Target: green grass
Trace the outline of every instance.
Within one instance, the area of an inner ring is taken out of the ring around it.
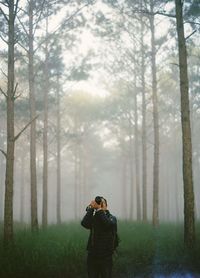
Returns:
[[[30,278],[34,277],[51,278],[59,278],[63,277],[72,278],[86,278],[86,245],[88,237],[88,231],[81,227],[79,223],[74,223],[70,222],[59,226],[54,225],[50,226],[45,230],[41,230],[37,233],[32,234],[29,228],[25,226],[16,225],[15,230],[15,243],[11,248],[4,249],[2,239],[2,225],[0,225],[0,278],[15,278]],[[183,242],[183,229],[182,225],[168,224],[161,224],[159,228],[155,230],[150,224],[140,224],[132,222],[119,221],[118,225],[119,235],[121,240],[117,254],[114,255],[114,278],[131,277],[135,275],[140,275],[146,277],[150,277],[152,273],[159,272],[171,272],[188,270],[200,272],[199,266],[200,256],[200,224],[197,225],[197,243],[195,249],[190,253],[184,249]]]

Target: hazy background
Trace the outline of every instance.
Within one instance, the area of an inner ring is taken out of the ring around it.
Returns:
[[[140,205],[142,210],[142,182],[143,178],[142,165],[142,94],[141,75],[145,76],[147,153],[147,204],[148,220],[152,220],[153,164],[153,149],[154,143],[153,132],[152,93],[151,52],[151,35],[147,15],[142,17],[130,6],[125,5],[122,14],[123,0],[117,5],[115,1],[96,1],[92,4],[81,1],[54,1],[48,9],[48,32],[45,11],[36,27],[34,46],[36,50],[34,57],[36,112],[39,116],[36,122],[38,219],[42,222],[42,201],[43,189],[42,185],[43,165],[43,113],[44,105],[43,98],[45,82],[44,78],[45,42],[48,41],[48,75],[49,79],[48,98],[48,223],[56,223],[57,189],[57,117],[60,117],[60,137],[61,171],[61,220],[64,221],[82,218],[87,204],[97,195],[102,195],[107,199],[111,212],[119,218],[130,219],[131,202],[133,202],[133,219],[137,217],[136,173],[139,181]],[[158,102],[160,146],[159,185],[159,213],[161,221],[183,221],[182,145],[181,136],[179,76],[175,19],[157,14],[155,20]],[[196,215],[199,219],[200,203],[200,147],[199,143],[200,129],[200,109],[199,78],[200,52],[199,25],[185,23],[186,36],[197,30],[187,41],[190,90],[193,154],[193,165]],[[26,1],[18,1],[21,8],[17,17],[18,41],[16,48],[16,80],[20,97],[16,100],[15,113],[15,130],[19,131],[29,120],[29,95],[27,59],[27,42],[25,30],[27,26]],[[14,185],[14,220],[30,223],[30,132],[28,128],[16,143]],[[0,95],[0,149],[6,149],[6,108],[4,96]],[[5,158],[0,154],[0,220],[3,220],[5,173]],[[0,66],[0,86],[6,88],[6,45],[1,39]],[[155,1],[155,9],[164,13],[174,13],[174,4],[169,1]],[[190,0],[185,7],[185,21],[198,21],[198,17],[189,14]],[[144,68],[141,70],[141,36],[143,36],[144,58]],[[60,99],[59,114],[57,112],[57,93]],[[141,19],[145,23],[141,32]],[[135,154],[138,149],[138,162]],[[40,7],[42,1],[36,1]],[[137,132],[135,130],[137,120]]]

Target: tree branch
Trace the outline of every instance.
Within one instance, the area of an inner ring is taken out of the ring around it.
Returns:
[[[197,30],[194,30],[191,34],[186,37],[185,40],[189,39],[193,34],[197,32]]]
[[[172,14],[169,14],[157,11],[157,12],[154,13],[154,15],[161,15],[172,18],[176,18],[176,15]]]
[[[0,10],[7,22],[9,21],[8,17],[7,16],[4,12],[0,6]]]
[[[27,123],[21,131],[14,137],[14,141],[16,141],[21,135],[29,126],[29,124],[30,126],[32,122],[36,120],[39,116],[40,115],[38,115],[34,117],[31,121]]]
[[[14,13],[14,17],[16,17],[18,8],[19,0],[16,0]]]
[[[5,151],[1,149],[0,150],[0,151],[5,157],[7,160],[7,155]]]
[[[19,99],[17,98],[21,97],[22,93],[19,94],[14,97],[14,100]]]
[[[18,40],[17,43],[17,45],[18,43],[20,47],[21,46],[28,54],[28,49],[22,45]]]
[[[47,1],[45,0],[43,0],[41,7],[41,10],[39,15],[37,19],[34,24],[35,26],[33,33],[33,35],[34,35],[38,26],[38,24],[42,16],[43,11],[45,2]]]
[[[23,29],[27,36],[29,36],[29,35],[23,23],[19,17],[17,15],[17,18],[19,21]]]
[[[7,78],[5,79],[8,79],[8,75],[1,69],[2,74]]]
[[[1,87],[0,86],[0,91],[5,97],[6,98],[7,98],[7,94],[3,91]]]
[[[14,98],[15,97],[18,85],[18,83],[16,83],[13,94]]]
[[[7,44],[8,44],[8,41],[3,38],[1,34],[0,33],[0,37],[2,40],[3,41]]]
[[[200,25],[200,23],[199,22],[191,21],[185,21],[184,24],[188,23],[191,24]]]
[[[39,49],[42,44],[49,40],[52,36],[58,32],[60,31],[58,30],[62,30],[63,26],[68,22],[83,9],[89,5],[91,4],[89,3],[88,3],[84,5],[78,9],[70,16],[63,22],[52,32],[43,40],[41,41],[37,47],[37,48],[34,49],[34,53]]]

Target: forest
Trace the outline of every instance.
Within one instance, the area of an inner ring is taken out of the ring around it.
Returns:
[[[80,225],[87,206],[97,195],[106,197],[109,209],[117,218],[120,242],[114,261],[113,278],[136,277],[200,277],[200,189],[199,185],[200,175],[200,76],[200,0],[28,0],[0,0],[0,277],[52,277],[83,278],[87,277],[85,258],[88,233]]]

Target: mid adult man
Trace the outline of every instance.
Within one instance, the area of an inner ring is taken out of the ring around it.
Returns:
[[[90,229],[90,233],[87,246],[88,253],[87,262],[88,278],[111,278],[112,274],[112,255],[114,251],[115,247],[116,236],[117,228],[117,220],[115,216],[111,215],[107,208],[107,201],[103,197],[97,196],[89,205],[86,210],[87,211],[81,222],[82,226],[86,228],[86,229]]]

